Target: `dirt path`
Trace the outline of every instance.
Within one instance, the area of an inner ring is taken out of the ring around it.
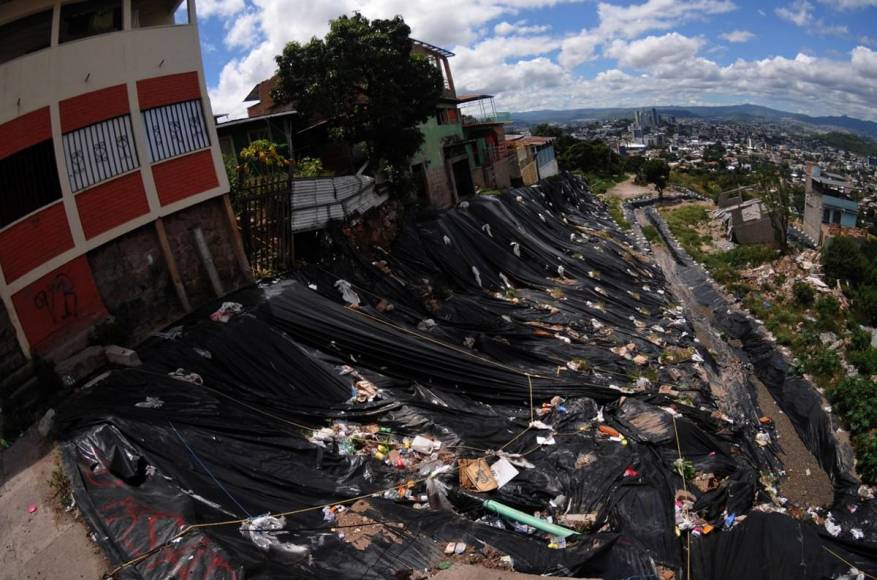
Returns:
[[[763,383],[741,363],[739,356],[712,326],[712,312],[699,304],[695,299],[690,288],[680,280],[677,270],[678,266],[664,245],[653,245],[655,260],[664,272],[674,296],[683,304],[693,325],[699,341],[715,356],[719,369],[718,373],[711,373],[710,388],[722,411],[732,418],[742,418],[742,414],[771,417],[773,421],[778,442],[782,449],[778,456],[785,468],[785,476],[779,485],[780,494],[796,504],[803,506],[817,505],[830,506],[833,500],[833,488],[830,479],[801,440],[790,420],[782,411]],[[649,223],[643,211],[639,209],[636,213],[637,222],[641,225]]]
[[[90,540],[86,526],[70,513],[55,508],[59,503],[49,482],[58,464],[58,452],[41,438],[34,427],[28,433],[0,455],[0,548],[0,580],[73,579],[85,579],[94,580],[102,577],[109,567],[97,545]]]
[[[634,176],[630,176],[627,180],[617,184],[606,191],[606,196],[616,197],[622,199],[622,200],[647,194],[651,195],[656,193],[653,185],[645,186],[638,185],[634,183]]]

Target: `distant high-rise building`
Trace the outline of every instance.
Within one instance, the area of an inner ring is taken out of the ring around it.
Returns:
[[[657,127],[660,125],[660,121],[659,116],[655,108],[654,107],[651,109],[652,121],[653,126]]]

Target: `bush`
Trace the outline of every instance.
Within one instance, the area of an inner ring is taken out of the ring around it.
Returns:
[[[816,301],[815,308],[818,315],[820,329],[821,328],[828,331],[836,331],[839,329],[840,313],[840,304],[833,296],[825,296],[820,298]]]
[[[631,227],[630,223],[626,220],[621,206],[621,202],[618,198],[612,197],[607,200],[608,211],[615,222],[624,230],[629,230]]]
[[[853,365],[862,373],[868,375],[877,374],[877,349],[869,347],[859,350],[852,350],[847,353],[847,360]]]
[[[663,242],[658,231],[653,225],[647,225],[642,227],[642,232],[645,238],[652,244],[659,244]]]
[[[829,399],[834,409],[850,432],[857,459],[857,469],[865,482],[870,483],[877,481],[877,430],[877,385],[864,377],[847,377],[829,392]]]
[[[853,435],[866,432],[877,426],[877,385],[866,378],[860,377],[846,377],[833,389],[829,393],[829,399],[833,406],[833,410],[840,415],[844,423]]]
[[[861,286],[855,293],[853,299],[853,312],[856,318],[862,323],[870,326],[877,325],[877,287],[871,286]]]
[[[317,158],[306,157],[295,162],[294,169],[294,174],[298,177],[317,177],[326,175],[327,173],[324,168],[321,160]]]
[[[829,377],[834,375],[841,370],[841,365],[840,360],[837,354],[834,350],[823,348],[808,357],[805,364],[806,371],[812,374],[822,377]]]
[[[793,293],[796,305],[797,304],[804,307],[810,307],[815,301],[815,290],[808,284],[799,281],[794,284],[793,289]]]
[[[877,480],[877,432],[873,432],[863,434],[853,437],[853,446],[856,454],[857,462],[857,470],[865,483],[874,484]]]
[[[825,274],[830,281],[839,280],[845,280],[855,285],[865,279],[869,268],[867,260],[861,251],[858,243],[853,238],[845,237],[837,237],[831,239],[823,251],[822,260]]]
[[[856,325],[851,329],[852,337],[851,335],[850,350],[853,351],[860,351],[865,350],[871,347],[871,342],[872,338],[871,333]]]

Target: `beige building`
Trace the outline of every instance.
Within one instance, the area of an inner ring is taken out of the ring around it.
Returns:
[[[0,376],[8,375],[36,354],[58,360],[84,348],[95,324],[114,318],[132,341],[211,298],[242,285],[248,274],[224,196],[229,191],[203,74],[195,0],[8,0],[0,4],[0,299]],[[5,412],[16,404],[10,388],[0,387],[0,406]]]

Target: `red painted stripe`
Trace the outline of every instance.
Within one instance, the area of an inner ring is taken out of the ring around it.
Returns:
[[[140,109],[144,110],[165,105],[197,99],[201,99],[201,90],[197,71],[142,80],[137,82],[138,97]]]
[[[81,221],[86,238],[90,239],[94,237],[148,213],[149,207],[140,170],[94,187],[77,194],[76,201]]]
[[[45,107],[19,117],[0,126],[0,160],[52,137],[50,114],[49,108]]]
[[[127,87],[123,84],[77,96],[60,102],[60,111],[62,132],[66,133],[109,119],[130,113]]]

